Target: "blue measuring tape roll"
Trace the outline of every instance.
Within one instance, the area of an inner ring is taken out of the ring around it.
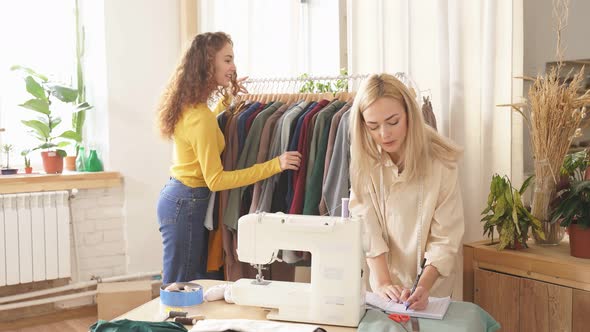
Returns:
[[[167,306],[182,307],[186,307],[201,304],[203,301],[203,288],[201,285],[194,283],[189,283],[177,282],[178,288],[183,289],[180,291],[169,291],[165,289],[171,284],[163,284],[160,289],[160,299],[161,303]]]

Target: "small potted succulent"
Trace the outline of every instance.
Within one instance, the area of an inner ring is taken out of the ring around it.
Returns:
[[[24,159],[24,163],[25,167],[24,169],[26,174],[31,174],[32,172],[32,168],[30,162],[30,158],[28,155],[30,151],[31,150],[25,150],[21,152],[21,156],[22,155]]]
[[[6,167],[2,168],[1,170],[1,174],[4,175],[12,175],[17,173],[18,169],[12,168],[10,168],[10,153],[13,149],[13,146],[10,144],[4,144],[1,150],[5,153],[6,157]]]

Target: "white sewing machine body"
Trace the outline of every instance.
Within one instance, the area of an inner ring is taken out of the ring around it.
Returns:
[[[268,264],[274,261],[279,249],[302,251],[308,251],[312,254],[311,267],[311,283],[287,282],[264,280],[261,284],[254,279],[239,279],[232,287],[232,299],[236,304],[272,308],[277,308],[267,315],[267,319],[356,327],[365,312],[365,287],[362,281],[363,255],[361,239],[361,220],[352,218],[294,215],[268,213],[247,214],[238,220],[238,260],[254,264]]]

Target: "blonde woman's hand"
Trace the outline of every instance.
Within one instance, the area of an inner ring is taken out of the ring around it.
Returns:
[[[398,285],[387,284],[379,286],[373,291],[383,298],[389,300],[399,303],[401,303],[401,299],[402,293],[404,290],[403,286]]]
[[[301,162],[302,155],[297,151],[288,151],[279,156],[280,166],[282,171],[287,170],[298,170]]]
[[[405,290],[404,294],[402,294],[401,301],[410,304],[409,309],[416,310],[423,310],[428,306],[429,291],[425,287],[417,286],[413,294],[409,297],[409,290]]]

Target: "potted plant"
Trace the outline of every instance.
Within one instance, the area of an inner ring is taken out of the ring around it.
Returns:
[[[531,182],[532,176],[525,181],[519,190],[515,189],[507,176],[502,177],[496,174],[492,178],[487,204],[486,208],[480,213],[485,216],[480,220],[484,223],[484,234],[493,239],[494,228],[498,230],[499,238],[498,251],[507,247],[515,249],[527,248],[528,232],[530,227],[540,238],[544,237],[541,225],[541,221],[532,215],[524,206],[522,200],[522,196]]]
[[[18,169],[10,168],[9,160],[10,156],[10,152],[13,150],[13,146],[10,144],[4,144],[1,150],[5,153],[6,157],[6,167],[2,168],[1,170],[1,174],[4,175],[12,175],[17,173]]]
[[[32,172],[32,168],[30,164],[30,157],[28,157],[30,150],[25,150],[21,152],[21,154],[24,158],[25,172],[27,174],[31,174]]]
[[[80,135],[74,131],[70,130],[66,130],[57,135],[54,132],[61,122],[61,118],[53,114],[52,110],[54,103],[58,100],[64,103],[75,104],[74,113],[87,110],[91,108],[86,102],[82,103],[76,103],[78,91],[70,87],[57,84],[51,81],[45,76],[34,71],[32,69],[20,66],[13,66],[10,70],[16,70],[23,73],[27,92],[33,96],[33,98],[20,105],[22,107],[40,113],[42,116],[32,120],[21,120],[23,124],[32,129],[31,133],[42,142],[40,145],[31,150],[36,150],[40,149],[45,151],[41,152],[43,160],[44,169],[46,173],[61,173],[63,169],[63,159],[67,154],[62,148],[68,145],[73,141],[77,142],[81,141]]]
[[[590,154],[586,151],[582,151],[566,156],[562,170],[562,174],[567,176],[562,185],[558,189],[557,197],[554,203],[555,207],[552,214],[552,218],[554,222],[560,222],[561,226],[567,227],[570,239],[570,254],[575,257],[586,258],[590,258],[590,178],[587,171],[590,164]]]

